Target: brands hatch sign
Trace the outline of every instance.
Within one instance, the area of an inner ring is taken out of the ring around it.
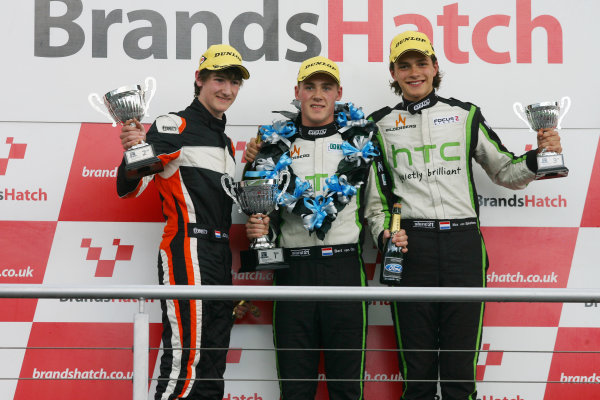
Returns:
[[[558,17],[546,14],[532,15],[532,0],[516,0],[493,6],[508,14],[491,14],[477,20],[469,15],[465,5],[461,11],[458,2],[446,5],[435,11],[437,15],[424,16],[405,9],[405,14],[384,13],[384,0],[361,0],[369,11],[362,20],[344,20],[344,7],[349,7],[352,2],[340,0],[322,0],[322,5],[317,12],[289,12],[295,3],[262,0],[262,10],[243,10],[233,17],[228,32],[222,21],[232,12],[218,3],[210,5],[214,10],[199,9],[175,10],[166,15],[154,9],[85,9],[83,0],[35,0],[34,43],[33,56],[49,58],[72,56],[82,51],[85,45],[91,46],[91,58],[108,58],[113,42],[122,41],[122,51],[133,60],[173,58],[173,49],[168,47],[168,35],[175,37],[175,59],[191,59],[192,47],[192,29],[201,24],[206,32],[206,46],[218,43],[229,43],[240,51],[245,61],[280,61],[281,40],[285,43],[284,60],[299,62],[322,53],[322,40],[327,37],[328,48],[326,55],[334,61],[343,61],[344,35],[367,36],[369,48],[358,48],[353,51],[364,52],[369,62],[384,62],[389,38],[384,38],[384,26],[396,26],[395,32],[416,28],[432,38],[438,55],[443,54],[450,63],[467,64],[472,54],[462,49],[460,44],[470,39],[474,55],[484,62],[494,64],[519,63],[532,64],[533,29],[546,31],[545,41],[536,41],[536,45],[547,47],[547,63],[560,65],[563,61],[563,29]],[[492,30],[510,30],[511,42],[499,42]],[[280,6],[288,16],[286,21],[280,16]],[[285,25],[285,36],[280,34],[279,24]],[[246,42],[247,36],[252,36],[252,47]],[[249,7],[244,1],[235,6]],[[247,35],[247,29],[252,26],[252,35]],[[489,6],[488,13],[498,11]],[[109,29],[116,25],[123,25],[118,29]],[[543,8],[545,3],[539,2],[538,6]],[[434,38],[434,20],[437,25]],[[389,8],[396,5],[390,1]],[[254,43],[260,40],[258,48]]]

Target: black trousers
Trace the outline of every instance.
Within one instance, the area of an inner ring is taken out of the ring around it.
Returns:
[[[160,374],[155,396],[156,400],[186,399],[191,400],[222,400],[224,392],[223,375],[225,371],[227,351],[233,322],[232,318],[233,302],[213,300],[161,300],[163,330],[162,339],[164,350],[160,364]],[[161,245],[158,263],[159,283],[165,285],[230,285],[232,281],[231,274],[231,254],[228,242],[217,243],[206,240],[191,238],[180,235]]]
[[[282,400],[314,400],[317,388],[317,381],[309,382],[287,381],[287,379],[317,379],[320,351],[312,351],[304,349],[337,349],[332,351],[323,351],[329,400],[355,400],[364,399],[363,388],[367,326],[367,306],[365,302],[352,302],[278,301],[274,304],[273,323],[274,341],[276,352],[278,373]],[[277,286],[366,286],[366,280],[362,260],[360,257],[323,258],[298,261],[293,259],[289,269],[276,271],[275,282]],[[348,382],[329,381],[336,379],[352,379]],[[338,349],[350,349],[342,351]]]
[[[442,400],[475,400],[477,395],[475,382],[478,353],[480,346],[484,309],[484,302],[393,302],[391,308],[398,346],[401,351],[399,355],[400,370],[405,380],[402,400],[433,400],[437,390],[437,380],[456,380],[465,382],[444,382],[440,384]],[[407,231],[410,243],[404,267],[402,286],[423,287],[485,287],[488,261],[484,243],[479,230],[475,229],[461,231]],[[411,382],[411,380],[432,380],[426,383]]]

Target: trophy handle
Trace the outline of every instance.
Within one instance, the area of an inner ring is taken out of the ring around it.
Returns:
[[[236,196],[233,193],[233,187],[234,183],[232,177],[229,175],[225,173],[221,178],[221,184],[225,192],[234,202],[238,207],[238,212],[242,213],[241,206],[238,201]]]
[[[286,169],[279,172],[279,179],[283,181],[285,177],[285,181],[283,189],[281,190],[276,199],[275,205],[275,209],[277,210],[279,205],[279,201],[282,195],[286,192],[290,182],[291,178],[290,172]]]
[[[558,120],[557,129],[561,129],[561,124],[562,120],[569,110],[571,105],[571,101],[570,97],[566,96],[562,98],[560,102],[561,112]]]
[[[116,128],[116,123],[115,121],[109,113],[105,111],[100,107],[99,108],[98,104],[104,105],[100,98],[96,93],[91,93],[88,97],[88,101],[93,108],[100,113],[104,115],[112,122],[112,126]]]
[[[533,131],[529,123],[525,117],[525,114],[524,109],[522,104],[516,101],[513,105],[513,110],[517,117],[523,121],[529,129],[529,130]]]
[[[149,116],[148,111],[150,104],[150,103],[154,96],[156,89],[156,80],[154,77],[148,76],[145,81],[144,98],[146,98],[146,93],[147,93],[150,86],[151,86],[151,90],[148,95],[148,99],[147,99],[144,112],[144,116]],[[151,81],[152,85],[148,85]]]

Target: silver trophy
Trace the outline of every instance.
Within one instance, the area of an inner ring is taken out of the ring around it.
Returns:
[[[234,182],[231,176],[224,174],[221,179],[222,186],[228,196],[232,198],[237,206],[239,212],[243,212],[247,215],[260,214],[267,215],[278,208],[278,201],[282,194],[286,191],[290,181],[290,173],[285,170],[278,173],[277,178],[269,179],[258,179]],[[284,262],[283,249],[275,247],[275,244],[270,241],[266,234],[261,237],[254,239],[250,246],[250,251],[241,253],[242,269],[249,270],[263,270],[287,268],[289,266]],[[283,183],[283,190],[279,192],[278,187]]]
[[[517,102],[513,104],[513,109],[516,114],[534,133],[541,129],[553,128],[560,129],[562,120],[570,108],[571,102],[569,97],[562,97],[560,104],[557,102],[547,102],[537,103],[529,105],[524,109],[521,103]],[[537,156],[537,164],[538,168],[535,179],[537,180],[561,177],[567,176],[569,171],[565,165],[563,155],[555,152],[550,152],[543,149]]]
[[[106,116],[112,121],[114,127],[118,123],[124,125],[126,121],[134,118],[140,121],[147,113],[150,102],[153,98],[156,87],[156,80],[151,77],[147,77],[145,83],[147,88],[143,89],[139,85],[131,86],[126,86],[110,91],[103,96],[102,101],[96,93],[92,93],[88,96],[88,100],[92,107],[102,114]],[[126,177],[129,179],[138,179],[144,176],[153,174],[163,170],[163,165],[156,156],[152,145],[143,141],[124,152]],[[108,111],[108,113],[98,105],[102,103]],[[152,82],[151,89],[149,92],[150,82]],[[130,125],[135,126],[134,122]]]

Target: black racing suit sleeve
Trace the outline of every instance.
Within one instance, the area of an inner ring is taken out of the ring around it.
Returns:
[[[118,168],[116,185],[117,187],[117,193],[119,197],[125,197],[129,194],[135,191],[142,179],[136,179],[130,180],[126,178],[125,169],[125,158],[124,156]]]
[[[146,142],[153,145],[154,150],[164,166],[170,161],[178,156],[172,156],[182,149],[186,137],[182,134],[162,133],[157,131],[156,122],[154,122],[146,134]],[[117,192],[120,197],[129,197],[133,195],[138,196],[147,186],[142,184],[144,180],[151,180],[152,176],[131,180],[127,179],[125,172],[125,158],[124,158],[119,166],[117,174]]]
[[[376,243],[380,251],[383,249],[383,231],[389,227],[390,213],[391,206],[397,198],[393,193],[393,189],[392,178],[384,159],[384,152],[382,151],[383,141],[378,131],[373,140],[374,145],[377,150],[377,154],[371,163],[367,185],[367,203],[365,209],[365,213],[373,239]]]

